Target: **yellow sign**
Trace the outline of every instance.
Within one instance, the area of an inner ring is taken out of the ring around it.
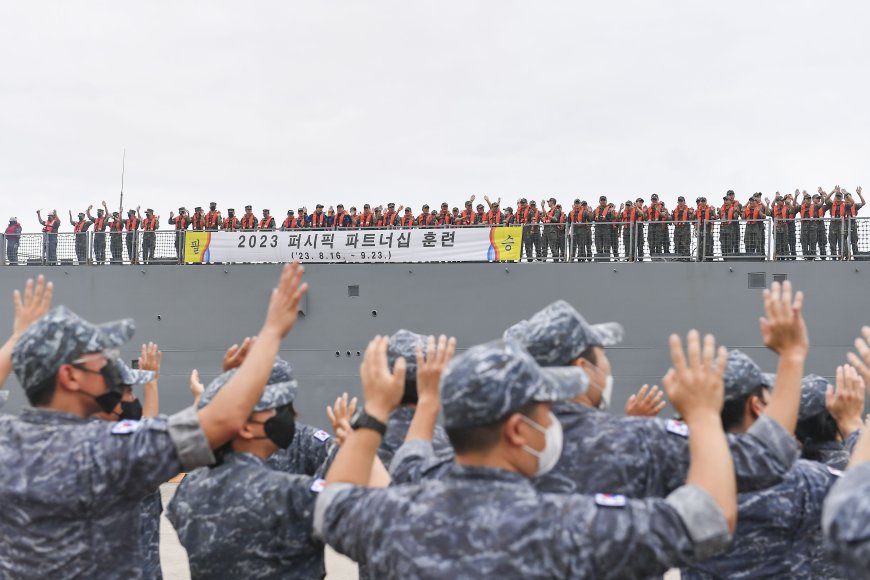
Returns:
[[[184,260],[187,263],[208,263],[207,257],[208,248],[211,234],[208,232],[188,231],[185,237]]]
[[[516,226],[514,227],[494,227],[490,229],[490,246],[487,257],[488,261],[518,261],[521,257],[522,226]]]

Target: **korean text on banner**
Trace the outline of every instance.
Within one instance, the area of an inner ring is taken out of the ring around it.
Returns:
[[[333,231],[301,230],[282,232],[189,232],[185,246],[185,261],[194,263],[271,262],[287,262],[295,260],[308,263],[371,262],[504,261],[520,259],[521,227],[499,227],[495,228],[404,229],[344,230]]]

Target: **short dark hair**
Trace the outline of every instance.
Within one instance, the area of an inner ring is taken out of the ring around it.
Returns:
[[[828,412],[826,412],[798,421],[795,431],[795,435],[802,445],[802,458],[821,462],[822,454],[819,448],[820,444],[828,443],[833,441],[837,441],[838,433],[837,423],[834,419]]]
[[[529,417],[536,403],[535,401],[530,401],[515,411],[498,421],[485,425],[463,428],[446,429],[447,435],[455,452],[459,454],[474,452],[482,452],[493,448],[499,441],[501,428],[510,416],[516,412]]]
[[[744,421],[746,402],[753,396],[761,398],[763,391],[768,388],[764,385],[759,385],[748,393],[735,399],[725,401],[720,415],[723,425],[724,430],[728,431],[739,426]]]
[[[584,359],[590,363],[597,366],[598,361],[597,357],[597,353],[594,346],[590,346],[584,351],[580,354],[578,358]]]
[[[56,373],[49,377],[31,389],[26,390],[26,394],[30,403],[34,407],[39,407],[48,405],[51,401],[56,391]]]

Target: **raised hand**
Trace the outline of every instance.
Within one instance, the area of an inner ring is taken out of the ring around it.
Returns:
[[[150,371],[154,372],[154,380],[159,380],[162,357],[162,352],[159,351],[156,343],[151,342],[142,345],[139,360],[139,368],[142,370]]]
[[[194,369],[191,373],[190,378],[190,389],[192,394],[194,398],[194,406],[196,406],[202,396],[204,392],[204,385],[200,382],[198,370]]]
[[[429,336],[427,340],[427,348],[425,356],[420,345],[416,347],[417,372],[416,374],[418,402],[429,403],[436,406],[440,406],[440,399],[439,386],[442,373],[455,354],[456,340],[453,336],[448,339],[445,335],[441,335],[436,343],[434,336]]]
[[[851,352],[846,355],[849,362],[861,375],[866,383],[870,385],[870,344],[870,326],[864,326],[862,329],[862,337],[855,338],[854,345],[860,357]]]
[[[238,367],[243,363],[248,353],[256,340],[256,337],[246,337],[240,347],[236,344],[232,345],[226,352],[223,359],[223,371],[225,372]]]
[[[691,330],[687,337],[688,362],[685,358],[680,338],[675,334],[671,335],[669,340],[673,366],[664,377],[663,383],[671,403],[687,424],[697,418],[708,419],[713,416],[718,417],[724,402],[724,387],[723,378],[727,357],[727,350],[720,346],[714,363],[714,353],[716,353],[715,338],[709,334],[705,336],[702,350],[700,336],[697,330]]]
[[[387,358],[388,337],[376,336],[369,343],[360,367],[360,374],[364,396],[366,413],[386,423],[390,414],[399,404],[404,392],[406,361],[401,357],[396,361],[394,369],[389,368]]]
[[[629,416],[640,416],[653,417],[659,414],[666,406],[666,402],[662,400],[664,392],[654,385],[651,389],[645,383],[636,394],[632,394],[626,403],[625,410],[625,414]]]
[[[298,261],[284,266],[278,286],[273,290],[262,332],[275,332],[282,338],[292,329],[298,317],[298,310],[299,304],[308,287],[306,283],[301,282],[304,271],[303,267]]]
[[[806,356],[809,349],[809,342],[807,330],[801,312],[803,301],[803,292],[797,292],[792,298],[792,289],[790,281],[786,281],[781,285],[777,282],[773,283],[770,289],[765,289],[763,293],[765,316],[760,319],[761,332],[764,343],[767,347],[776,352],[781,356],[795,354]]]
[[[51,305],[53,294],[53,282],[46,283],[43,275],[39,275],[34,285],[34,279],[28,279],[26,283],[23,296],[19,289],[14,291],[13,297],[15,312],[13,334],[20,335],[35,321],[46,314]]]
[[[865,397],[865,383],[854,366],[846,365],[837,367],[836,374],[836,390],[829,383],[826,394],[826,408],[835,420],[841,435],[844,439],[851,433],[863,427],[862,419]]]
[[[350,420],[356,411],[358,405],[358,401],[356,397],[349,400],[349,394],[346,392],[335,400],[334,406],[327,406],[326,412],[332,426],[335,437],[335,441],[339,446],[343,443],[350,431],[349,426]]]

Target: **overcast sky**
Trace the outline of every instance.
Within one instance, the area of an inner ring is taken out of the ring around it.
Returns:
[[[618,201],[657,192],[672,205],[678,194],[705,195],[717,202],[729,187],[741,196],[841,184],[851,189],[865,179],[868,159],[870,3],[860,2],[783,1],[717,2],[437,1],[77,2],[0,2],[0,216],[17,215],[27,230],[36,229],[36,208],[79,211],[104,199],[117,208],[122,150],[127,148],[125,206],[152,206],[166,220],[169,210],[217,201],[220,207],[268,207],[278,216],[303,204],[405,203],[418,211],[422,202],[459,204],[470,194],[500,196],[512,205],[518,196],[596,199],[602,193]]]

